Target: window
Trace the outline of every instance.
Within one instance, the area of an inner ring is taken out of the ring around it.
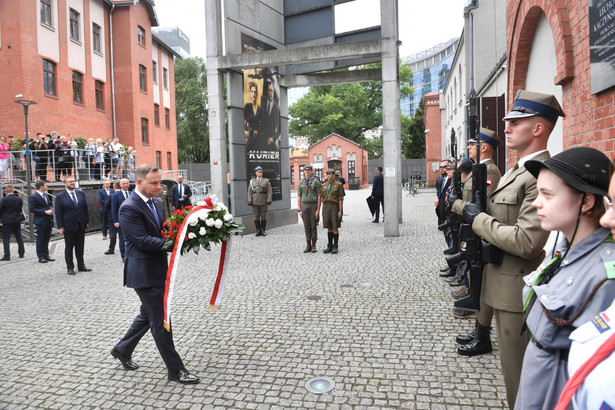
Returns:
[[[349,160],[347,163],[347,169],[348,175],[347,173],[348,179],[355,177],[356,169],[356,164],[355,160]]]
[[[158,65],[156,61],[152,61],[152,72],[153,82],[154,84],[158,84]]]
[[[73,71],[72,75],[73,93],[73,102],[80,104],[83,104],[83,76],[80,72]]]
[[[56,64],[48,60],[44,59],[43,62],[44,84],[44,93],[48,95],[56,96]]]
[[[79,42],[80,40],[79,26],[80,14],[76,11],[74,9],[70,9],[70,38],[75,41]]]
[[[145,29],[140,26],[138,26],[138,31],[137,29],[138,35],[138,43],[144,46],[145,46]]]
[[[299,178],[300,180],[304,179],[304,167],[305,166],[301,165],[299,167]]]
[[[49,26],[53,26],[52,15],[52,7],[51,0],[40,0],[40,22]]]
[[[161,169],[161,153],[160,151],[156,151],[156,167],[160,169]]]
[[[94,23],[93,24],[92,34],[93,36],[93,50],[99,53],[101,53],[101,28],[98,24]]]
[[[147,89],[147,88],[146,67],[142,65],[139,65],[139,78],[140,90],[146,93]]]
[[[165,108],[165,125],[166,129],[170,129],[170,110],[167,108]]]
[[[141,125],[142,143],[145,144],[149,144],[149,133],[148,128],[149,128],[148,124],[148,120],[145,118],[141,118]]]
[[[171,152],[167,152],[167,169],[170,170],[172,169],[172,159]]]
[[[159,106],[158,104],[154,104],[154,125],[158,127],[160,125],[159,120]]]
[[[163,68],[163,87],[166,89],[168,89],[168,70],[167,68]]]
[[[104,110],[104,83],[100,81],[96,80],[95,81],[95,90],[96,108],[99,110]]]

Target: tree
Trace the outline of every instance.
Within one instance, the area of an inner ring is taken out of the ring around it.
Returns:
[[[291,136],[308,136],[311,144],[328,135],[335,132],[357,143],[367,144],[362,135],[365,131],[379,127],[382,123],[382,82],[367,82],[366,83],[340,84],[328,86],[312,87],[308,93],[289,108],[291,119],[289,129]],[[413,91],[411,84],[412,72],[409,66],[404,64],[400,68],[400,90],[402,98]],[[364,66],[360,68],[380,68],[380,63]]]
[[[187,59],[175,59],[175,92],[178,146],[178,163],[202,163],[209,162],[209,132],[208,123],[206,69],[205,62],[199,57]]]
[[[420,99],[419,107],[415,112],[414,118],[402,115],[401,141],[402,147],[402,158],[414,158],[416,159],[425,157],[425,139],[424,110],[425,102],[424,97]]]

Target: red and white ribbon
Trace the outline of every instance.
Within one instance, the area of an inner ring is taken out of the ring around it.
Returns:
[[[171,306],[180,253],[186,234],[189,224],[196,219],[203,219],[213,209],[217,201],[215,195],[205,199],[205,205],[197,206],[191,209],[179,228],[167,271],[164,299],[164,320],[163,325],[166,330],[170,332],[170,324]],[[225,279],[228,266],[228,261],[230,253],[230,240],[229,243],[223,242],[222,246],[218,272],[209,309],[215,310],[219,309]]]

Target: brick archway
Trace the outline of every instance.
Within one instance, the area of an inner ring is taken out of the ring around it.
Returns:
[[[508,15],[512,17],[513,24],[507,29],[508,59],[508,101],[511,106],[517,90],[525,88],[529,59],[535,33],[539,19],[544,14],[547,18],[551,27],[556,53],[557,74],[554,80],[554,84],[563,85],[572,79],[574,74],[572,38],[570,24],[569,13],[566,0],[510,0],[507,5]]]

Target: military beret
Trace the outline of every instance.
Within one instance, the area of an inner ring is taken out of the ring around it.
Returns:
[[[335,170],[333,169],[327,169],[326,174],[335,174]]]
[[[525,118],[535,116],[540,116],[554,123],[556,123],[559,116],[566,117],[559,103],[554,95],[532,92],[524,90],[519,90],[511,110],[502,120],[511,120],[517,118]]]

